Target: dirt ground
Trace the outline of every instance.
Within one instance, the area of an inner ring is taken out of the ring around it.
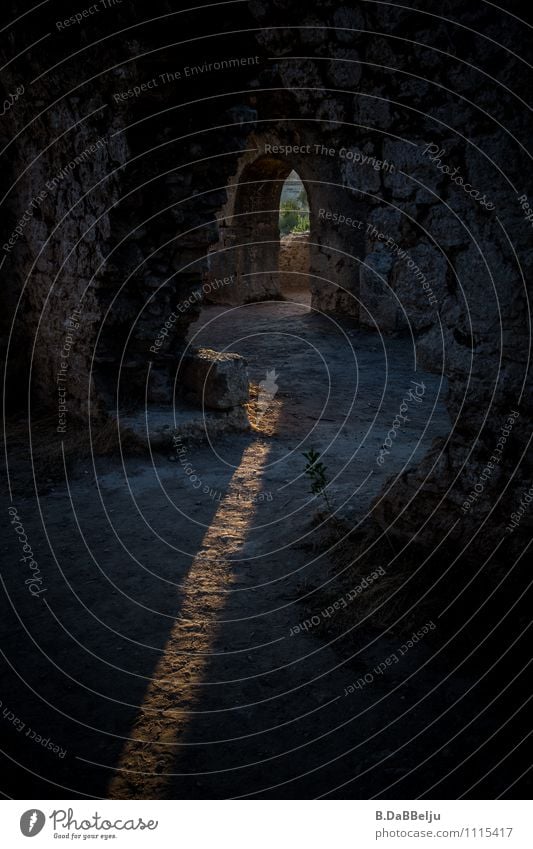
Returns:
[[[460,717],[450,708],[467,687],[458,675],[448,678],[430,633],[400,656],[401,638],[361,625],[347,648],[341,639],[328,643],[320,629],[305,623],[311,595],[330,581],[330,554],[317,546],[322,497],[311,495],[302,451],[320,450],[330,483],[328,494],[336,513],[356,525],[383,487],[422,457],[434,438],[449,432],[440,376],[420,372],[410,338],[383,338],[310,310],[308,302],[290,301],[205,309],[190,334],[192,344],[239,352],[247,358],[251,381],[259,387],[251,432],[225,435],[214,444],[188,444],[183,453],[99,458],[80,464],[61,485],[37,481],[39,497],[17,498],[14,504],[40,567],[45,593],[31,597],[15,534],[8,529],[4,548],[5,584],[11,602],[0,625],[8,671],[1,696],[4,716],[0,724],[7,761],[5,792],[23,798],[111,797],[198,798],[257,797],[306,798],[319,796],[412,798],[435,787],[434,798],[457,795],[453,777],[444,779],[457,754],[445,747],[432,758],[427,733],[433,719],[446,711],[446,741]],[[383,465],[375,459],[409,389],[419,385],[420,401],[411,396],[407,421],[399,428]],[[479,791],[490,797],[496,788],[486,784]],[[366,675],[373,681],[349,690]],[[386,672],[372,673],[384,661]],[[395,653],[399,662],[385,663]]]

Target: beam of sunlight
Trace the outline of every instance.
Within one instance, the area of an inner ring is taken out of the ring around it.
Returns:
[[[191,721],[191,713],[200,696],[199,684],[204,676],[211,648],[219,630],[219,615],[226,604],[228,590],[234,578],[232,558],[243,546],[255,511],[263,473],[270,449],[270,444],[254,442],[244,452],[239,466],[232,477],[225,495],[194,559],[179,595],[180,617],[173,626],[162,655],[154,671],[137,719],[118,761],[116,773],[109,785],[109,798],[157,798],[163,796],[168,779],[166,774],[173,771],[181,740]]]

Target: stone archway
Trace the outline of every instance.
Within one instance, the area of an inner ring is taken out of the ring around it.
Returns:
[[[279,212],[282,189],[291,172],[295,170],[304,184],[309,204],[310,230],[308,254],[306,258],[307,286],[312,290],[312,274],[318,263],[318,243],[314,223],[320,192],[313,182],[313,174],[302,163],[277,155],[261,155],[251,160],[243,157],[237,172],[227,187],[228,200],[219,213],[219,239],[208,254],[208,269],[205,301],[216,303],[236,304],[283,298],[282,277],[280,273],[280,239]]]
[[[217,214],[219,238],[208,250],[204,292],[206,302],[235,305],[250,302],[282,298],[285,260],[280,263],[279,207],[283,185],[292,171],[296,171],[305,188],[309,207],[310,227],[304,262],[311,307],[324,312],[346,314],[358,319],[359,265],[365,254],[365,230],[337,224],[360,210],[360,218],[366,222],[368,215],[367,203],[354,196],[343,175],[341,161],[337,158],[314,155],[312,145],[281,144],[277,137],[253,135],[249,141],[253,151],[240,157],[236,170],[226,187],[227,201]],[[309,152],[289,154],[288,151],[309,148]],[[338,193],[344,185],[347,191]]]
[[[228,201],[222,211],[219,229],[220,237],[209,256],[208,286],[212,287],[205,299],[215,302],[233,304],[281,298],[279,270],[280,237],[279,228],[279,205],[283,184],[292,170],[292,165],[286,160],[272,156],[261,156],[243,167],[237,176],[237,180],[228,192]]]
[[[297,172],[293,169],[282,187],[279,218],[280,238],[279,271],[281,292],[284,299],[311,306],[311,298],[310,280],[309,205],[306,189]]]
[[[240,298],[243,302],[282,297],[279,270],[280,239],[279,224],[279,207],[282,188],[292,169],[287,161],[264,155],[245,168],[236,196],[233,228],[235,236],[237,267],[237,286]]]

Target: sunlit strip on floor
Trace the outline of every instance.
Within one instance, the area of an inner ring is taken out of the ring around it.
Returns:
[[[201,688],[197,686],[203,679],[211,650],[219,630],[219,616],[227,600],[227,591],[234,578],[234,567],[230,559],[242,549],[256,509],[257,499],[262,487],[262,474],[267,461],[270,447],[268,443],[255,442],[244,451],[240,465],[232,477],[225,495],[214,516],[177,598],[180,618],[173,625],[162,656],[155,669],[137,719],[119,759],[116,772],[109,786],[109,798],[163,798],[169,774],[176,770],[180,742],[194,719],[190,714],[201,695]]]

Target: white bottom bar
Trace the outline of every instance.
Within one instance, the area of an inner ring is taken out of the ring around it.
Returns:
[[[118,846],[201,849],[297,849],[329,849],[335,847],[362,849],[369,847],[407,847],[411,849],[431,847],[501,847],[505,849],[533,849],[533,837],[529,801],[385,801],[165,801],[10,801],[2,802],[2,845],[8,847],[29,846],[42,847],[68,845]],[[27,843],[35,836],[35,844]]]

